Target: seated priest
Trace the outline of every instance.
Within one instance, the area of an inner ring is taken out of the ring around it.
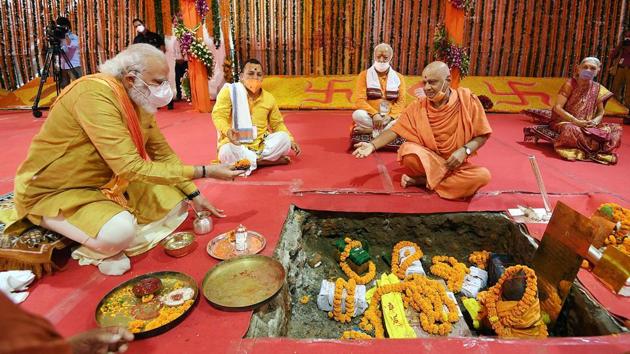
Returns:
[[[406,88],[404,78],[391,67],[391,62],[393,55],[393,49],[389,44],[381,43],[374,48],[374,62],[372,66],[358,75],[354,97],[356,109],[353,113],[353,119],[355,126],[353,131],[358,134],[371,134],[375,137],[382,130],[390,127],[403,111],[405,107]]]
[[[447,199],[457,199],[469,197],[490,181],[490,172],[485,168],[476,166],[467,161],[488,139],[492,131],[480,101],[466,88],[450,89],[451,78],[448,66],[442,62],[432,62],[423,71],[425,98],[418,99],[408,106],[393,126],[368,143],[362,142],[355,145],[356,149],[352,154],[358,158],[364,158],[400,136],[406,139],[398,151],[398,160],[410,170],[410,174],[403,174],[401,181],[402,187],[416,186],[435,191],[441,197]]]
[[[121,274],[129,268],[129,259],[124,255],[135,255],[151,249],[178,227],[187,216],[187,199],[192,200],[197,210],[206,210],[219,217],[223,216],[222,210],[215,208],[199,191],[191,179],[210,177],[231,180],[240,173],[218,165],[193,166],[182,164],[158,128],[154,115],[158,108],[170,103],[173,95],[167,79],[168,66],[163,52],[148,44],[134,44],[100,66],[100,73],[83,77],[73,82],[61,92],[39,132],[32,140],[26,160],[19,166],[15,180],[15,193],[16,219],[5,232],[20,232],[31,224],[40,225],[67,237],[83,245],[73,253],[73,257],[79,259],[81,264],[96,264],[104,274]]]
[[[273,95],[262,88],[263,70],[261,63],[255,59],[248,59],[240,71],[240,81],[232,84],[225,84],[218,94],[212,113],[212,119],[219,135],[218,142],[218,158],[223,164],[236,165],[245,170],[248,175],[258,167],[290,163],[289,153],[292,149],[297,157],[300,153],[300,148],[286,126],[282,115]]]

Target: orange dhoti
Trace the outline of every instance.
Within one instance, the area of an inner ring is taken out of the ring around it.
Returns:
[[[430,150],[416,143],[406,142],[401,147],[399,151],[400,163],[411,171],[410,176],[426,176],[427,181],[426,188],[434,191],[441,197],[447,199],[458,199],[472,196],[478,189],[489,183],[491,176],[489,170],[483,167],[476,166],[468,162],[465,162],[452,172],[446,169],[446,160]]]
[[[446,160],[457,150],[476,137],[490,135],[492,131],[480,102],[468,89],[460,88],[451,92],[448,102],[441,107],[435,108],[424,98],[411,103],[390,129],[399,136],[405,138],[407,142],[402,145],[398,152],[398,161],[411,170],[410,176],[426,176],[427,181],[426,186],[429,190],[433,190],[441,197],[447,199],[456,199],[470,197],[480,188],[486,185],[491,178],[490,173],[486,168],[476,166],[466,161],[454,170],[450,172],[446,166]]]

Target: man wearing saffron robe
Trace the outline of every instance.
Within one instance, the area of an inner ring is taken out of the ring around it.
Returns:
[[[250,173],[258,167],[285,164],[291,163],[288,155],[291,150],[297,155],[302,151],[284,122],[283,117],[273,95],[262,88],[263,70],[261,63],[255,59],[249,59],[244,63],[239,77],[241,82],[225,85],[218,94],[212,113],[212,119],[219,135],[218,144],[218,159],[223,163],[232,165],[238,161],[245,159],[249,161],[249,168],[246,173]],[[250,140],[244,142],[242,134],[247,129]]]
[[[121,327],[100,328],[81,333],[69,338],[65,339],[58,334],[49,322],[43,318],[26,312],[14,304],[0,292],[0,354],[90,354],[123,353],[128,349],[128,342],[133,341],[133,334]]]
[[[362,142],[355,145],[356,149],[352,154],[358,158],[364,158],[395,139],[399,135],[407,140],[398,151],[398,161],[411,172],[402,176],[401,185],[406,188],[411,186],[424,187],[435,192],[441,197],[447,199],[457,199],[470,197],[489,182],[491,173],[485,168],[476,166],[467,161],[488,139],[492,131],[480,101],[466,88],[450,89],[451,78],[448,66],[442,62],[432,62],[423,71],[425,98],[419,98],[407,107],[394,125],[369,143]]]
[[[400,115],[405,107],[406,88],[404,78],[391,67],[391,62],[393,55],[393,49],[389,44],[381,43],[374,48],[374,62],[372,66],[358,75],[354,95],[355,110],[352,117],[355,124],[354,131],[360,134],[370,134],[391,126]]]
[[[26,160],[19,166],[15,180],[15,221],[7,227],[6,233],[19,232],[30,224],[41,225],[84,245],[73,253],[73,257],[80,259],[82,264],[96,264],[105,274],[120,274],[129,268],[129,262],[122,251],[129,255],[139,254],[153,247],[180,225],[186,217],[187,209],[186,197],[192,201],[198,210],[207,210],[216,216],[223,216],[222,210],[215,208],[199,191],[191,179],[207,177],[232,179],[240,173],[219,165],[195,166],[183,164],[175,154],[158,128],[154,115],[158,108],[171,101],[173,94],[167,80],[168,68],[164,53],[148,44],[134,44],[101,65],[99,74],[84,77],[73,82],[58,97],[39,133],[33,139]],[[102,265],[104,259],[121,261]]]

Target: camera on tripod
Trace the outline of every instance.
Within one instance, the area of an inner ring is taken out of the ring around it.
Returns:
[[[53,78],[58,96],[62,88],[62,70],[71,70],[75,78],[81,76],[73,66],[61,45],[62,41],[66,40],[67,36],[70,32],[70,23],[66,17],[59,17],[57,21],[51,20],[49,24],[45,27],[45,34],[47,43],[44,64],[40,73],[40,81],[32,109],[34,117],[39,118],[42,114],[39,104],[43,88],[49,76]]]
[[[54,21],[51,21],[47,27],[46,25],[46,31],[45,31],[47,39],[49,44],[53,46],[58,46],[61,42],[61,41],[65,39],[66,35],[69,31],[69,28],[65,26],[59,25]]]

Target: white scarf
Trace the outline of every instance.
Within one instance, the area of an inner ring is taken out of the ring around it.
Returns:
[[[379,79],[378,74],[373,65],[367,71],[366,79],[367,85],[367,93],[368,99],[375,99],[382,98],[382,93]],[[400,79],[395,71],[390,66],[387,77],[386,90],[386,95],[385,99],[390,100],[396,100],[399,96]]]
[[[230,87],[230,91],[232,104],[232,128],[239,132],[240,141],[244,143],[250,143],[257,138],[257,130],[252,121],[248,101],[247,91],[245,87],[242,83],[238,82],[233,84],[225,83],[226,86]]]

